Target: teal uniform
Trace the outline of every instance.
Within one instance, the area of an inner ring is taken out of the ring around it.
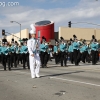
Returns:
[[[6,70],[6,63],[8,64],[8,69],[11,70],[10,65],[10,55],[9,57],[10,48],[8,47],[2,46],[1,50],[2,54],[2,63],[4,67],[4,70]],[[7,61],[8,62],[6,62],[6,61]]]
[[[48,60],[48,50],[49,46],[44,44],[43,42],[41,45],[40,43],[40,56],[42,67],[42,68],[46,67]]]
[[[68,52],[73,52],[73,45],[70,45],[68,49]]]
[[[81,48],[80,47],[82,44],[79,42],[73,42],[72,46],[73,44],[74,56],[74,61],[76,66],[79,64],[80,60],[80,55],[81,57],[80,50],[81,52],[83,51],[79,49]]]
[[[6,55],[8,55],[10,51],[10,48],[8,47],[4,47],[4,52],[2,52]]]
[[[57,63],[58,65],[58,63],[60,59],[60,52],[57,52],[60,50],[59,46],[56,46],[56,44],[53,48],[54,56],[56,65]]]
[[[93,43],[93,42],[90,44],[91,50],[96,51],[98,50],[99,46],[97,43]]]
[[[79,42],[73,42],[73,49],[78,50],[80,50],[81,43]]]
[[[73,49],[73,45],[72,44],[70,45],[69,46],[68,50],[71,63],[73,64],[74,58],[74,53],[73,55],[74,50]]]
[[[40,43],[40,51],[45,52],[47,51],[48,47],[48,45],[46,45],[42,43],[41,45]]]
[[[53,52],[56,53],[58,53],[59,47],[58,46],[54,46],[53,48]]]
[[[80,52],[82,53],[81,56],[82,62],[85,63],[86,59],[88,56],[88,49],[89,49],[88,45],[85,45],[85,44],[81,47]]]
[[[10,47],[11,53],[15,53],[16,49],[15,51],[15,46],[14,45]]]
[[[63,43],[65,44],[61,43],[59,47],[61,52],[60,55],[61,53],[61,66],[63,66],[63,62],[64,62],[64,66],[66,66],[67,60],[67,56],[66,58],[67,54],[67,44]]]
[[[99,48],[99,44],[97,43],[92,42],[90,45],[91,49],[92,60],[92,64],[95,65],[97,62],[99,58],[98,50]]]
[[[83,52],[88,51],[88,46],[86,45],[84,45],[80,48],[80,52],[83,53]]]
[[[11,62],[10,60],[11,66],[12,67],[13,67],[13,63],[14,63],[14,67],[17,67],[17,63],[16,54],[16,45],[12,45],[10,48],[10,52],[11,52],[10,56]]]
[[[27,54],[28,52],[28,47],[26,46],[22,46],[21,51],[23,53]]]
[[[59,47],[61,52],[67,52],[67,46],[68,45],[64,44],[61,43]]]
[[[26,64],[28,57],[29,59],[28,51],[28,47],[25,45],[23,45],[20,50],[22,61],[23,59],[23,69],[27,68],[26,67],[25,64]],[[29,67],[29,66],[28,65],[28,67]]]
[[[23,47],[22,45],[19,49],[19,53],[22,54],[24,53],[23,48]]]

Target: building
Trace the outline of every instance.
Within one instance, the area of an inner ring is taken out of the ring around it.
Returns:
[[[59,27],[59,32],[54,32],[54,22],[46,20],[47,21],[40,21],[35,23],[36,31],[36,37],[41,41],[43,35],[47,40],[49,43],[50,41],[52,45],[55,45],[55,40],[53,39],[60,39],[61,35],[65,40],[70,40],[71,37],[73,40],[73,35],[75,34],[79,40],[82,39],[87,39],[85,40],[90,41],[92,39],[92,35],[95,35],[96,39],[99,40],[100,40],[100,29],[86,28],[75,28],[63,27]],[[14,37],[13,34],[8,36],[7,37],[8,42],[12,43],[11,42],[12,38],[14,38],[14,41],[18,41],[20,44],[19,38],[20,40],[20,32],[15,34],[14,33]],[[21,39],[26,38],[30,39],[28,38],[30,38],[29,33],[30,30],[26,29],[22,30],[21,31]],[[2,37],[1,39],[0,41],[2,41]]]
[[[53,21],[43,20],[45,21],[41,21],[37,22],[34,24],[36,28],[36,38],[38,38],[41,42],[43,35],[46,39],[48,43],[49,41],[50,43],[51,39],[54,39],[54,22]],[[14,41],[18,41],[18,43],[20,43],[19,39],[20,41],[20,32],[15,34],[9,35],[8,34],[6,38],[7,40],[7,41],[11,43],[13,37]],[[28,38],[29,40],[30,36],[29,31],[31,30],[25,29],[23,30],[21,30],[21,39],[26,38]]]
[[[9,43],[11,43],[12,39],[13,38],[15,42],[16,40],[19,44],[20,43],[19,39],[20,41],[20,32],[18,33],[14,33],[16,34],[8,35],[6,32],[7,37],[6,35],[6,38]],[[21,30],[21,39],[26,38],[30,39],[29,38],[29,30],[27,29],[23,29],[25,30]],[[0,40],[1,42],[2,40],[3,36]],[[14,35],[15,36],[13,36],[13,35]]]
[[[100,29],[86,28],[75,28],[63,27],[59,27],[59,40],[61,36],[66,40],[70,40],[68,39],[73,38],[74,33],[80,41],[80,39],[85,39],[89,41],[92,39],[92,35],[94,35],[98,41],[99,39],[100,41]]]

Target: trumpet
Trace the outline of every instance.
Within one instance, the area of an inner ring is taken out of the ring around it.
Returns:
[[[46,42],[45,45],[48,45]]]
[[[98,45],[100,43],[97,42],[93,42]]]
[[[66,45],[65,41],[63,44],[64,45]]]
[[[79,43],[83,43],[81,41],[77,41]]]

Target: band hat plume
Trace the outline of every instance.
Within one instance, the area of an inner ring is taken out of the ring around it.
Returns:
[[[36,34],[36,29],[33,23],[32,25],[31,23],[30,28],[31,26],[30,34]]]

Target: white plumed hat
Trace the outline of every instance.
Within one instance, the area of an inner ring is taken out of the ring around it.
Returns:
[[[29,26],[31,27],[30,34],[36,34],[36,29],[34,25],[32,24]]]

